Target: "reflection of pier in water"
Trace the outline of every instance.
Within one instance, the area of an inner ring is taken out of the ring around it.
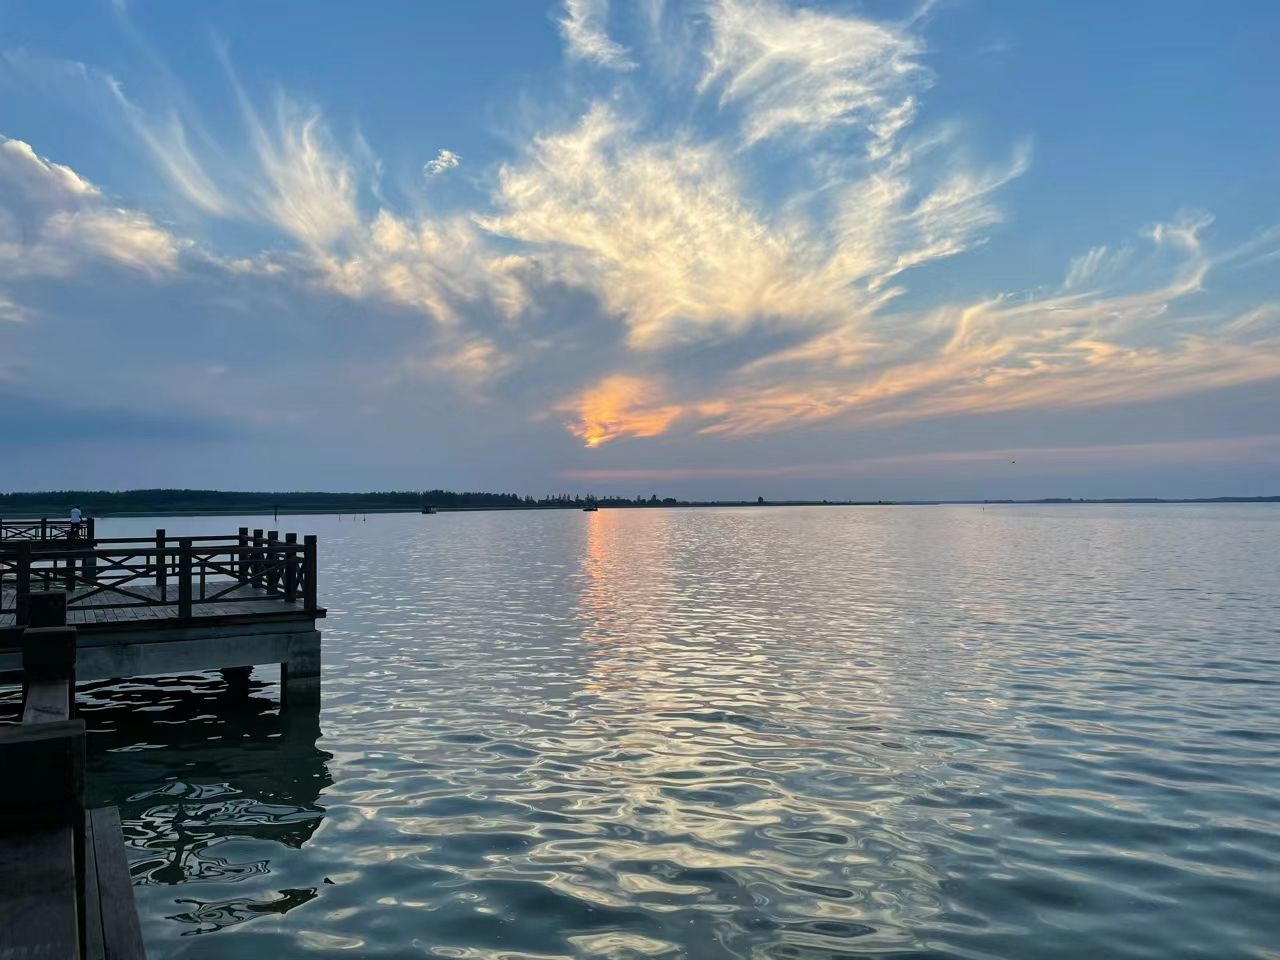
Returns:
[[[332,756],[316,748],[319,730],[318,705],[296,705],[282,711],[277,700],[260,695],[267,684],[248,678],[243,671],[225,671],[225,677],[193,676],[134,683],[82,684],[78,704],[90,731],[89,784],[97,799],[117,804],[130,854],[133,883],[140,886],[235,883],[271,874],[269,858],[239,862],[219,849],[234,840],[258,840],[299,849],[310,839],[325,815],[318,798],[332,782],[326,763]],[[259,916],[283,913],[316,897],[316,888],[288,889],[262,899],[240,895],[214,900],[180,898],[174,902],[184,910],[168,918],[196,926],[189,933],[207,932]]]

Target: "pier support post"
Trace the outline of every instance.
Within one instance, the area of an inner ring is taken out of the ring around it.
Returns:
[[[220,673],[227,687],[229,693],[237,695],[247,695],[250,688],[250,680],[253,668],[252,666],[220,667]]]
[[[47,627],[64,626],[67,621],[67,608],[68,594],[64,591],[54,591],[37,591],[30,593],[28,600],[26,626],[40,628]]]
[[[288,659],[281,664],[281,687],[283,703],[287,706],[318,703],[320,698],[321,634],[317,631],[307,631],[291,635],[288,645]]]

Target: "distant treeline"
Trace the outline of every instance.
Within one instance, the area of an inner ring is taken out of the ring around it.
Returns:
[[[88,515],[172,513],[267,513],[271,512],[316,513],[411,511],[427,506],[450,509],[534,509],[593,505],[620,506],[680,504],[675,498],[637,497],[633,499],[575,494],[550,494],[537,498],[510,493],[434,490],[354,493],[309,492],[251,492],[178,489],[147,489],[122,491],[67,490],[0,494],[0,517],[61,516],[77,505]]]
[[[762,497],[747,501],[691,501],[655,495],[628,497],[557,493],[536,497],[511,493],[459,492],[438,489],[419,491],[391,491],[356,493],[309,492],[253,492],[175,489],[148,489],[123,491],[68,490],[39,492],[0,493],[0,518],[61,517],[76,505],[88,516],[187,514],[354,513],[418,511],[426,506],[445,510],[550,509],[591,506],[620,507],[790,505],[828,505],[993,504],[1251,503],[1280,501],[1277,496],[1203,498],[1180,500],[1152,498],[1098,499],[1047,498],[1036,500],[908,501],[838,501],[766,500]]]

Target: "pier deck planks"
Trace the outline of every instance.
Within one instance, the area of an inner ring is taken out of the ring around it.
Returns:
[[[126,625],[144,625],[156,621],[174,621],[179,619],[176,587],[170,586],[166,603],[160,603],[160,590],[158,586],[129,584],[128,589],[132,592],[148,598],[151,605],[119,606],[123,599],[107,590],[88,598],[83,607],[72,606],[67,613],[67,623],[89,631]],[[302,600],[291,602],[260,588],[240,586],[214,602],[205,602],[195,595],[192,606],[193,621],[215,618],[279,619],[292,617],[312,619],[324,612],[308,612]],[[0,590],[0,607],[12,608],[14,604],[14,587],[6,583]],[[15,617],[12,613],[0,613],[0,629],[15,627]],[[218,593],[231,583],[210,580],[207,585],[208,594]]]

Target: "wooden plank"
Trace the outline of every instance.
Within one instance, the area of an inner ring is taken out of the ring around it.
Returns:
[[[47,723],[70,720],[70,705],[73,695],[71,683],[65,678],[60,680],[39,679],[30,681],[26,686],[22,720],[23,724]]]
[[[327,611],[323,608],[312,611],[282,602],[260,602],[254,601],[243,612],[231,613],[224,609],[227,605],[219,603],[208,605],[212,611],[206,616],[195,617],[185,622],[185,626],[239,628],[245,624],[262,623],[310,622],[327,616]],[[181,629],[183,625],[174,623],[177,619],[174,608],[161,608],[166,611],[160,618],[131,621],[123,621],[106,617],[79,625],[81,632],[81,645],[90,637],[122,630]]]
[[[27,830],[0,835],[0,943],[0,960],[79,960],[79,947],[75,863],[75,830],[69,826]]]
[[[115,807],[108,807],[89,811],[93,824],[93,836],[105,960],[145,960],[145,949],[143,943],[119,816]]]
[[[84,954],[85,960],[105,960],[105,951],[101,918],[100,890],[98,881],[94,834],[95,819],[90,811],[86,811],[85,818],[84,856],[85,882],[85,933]]]

